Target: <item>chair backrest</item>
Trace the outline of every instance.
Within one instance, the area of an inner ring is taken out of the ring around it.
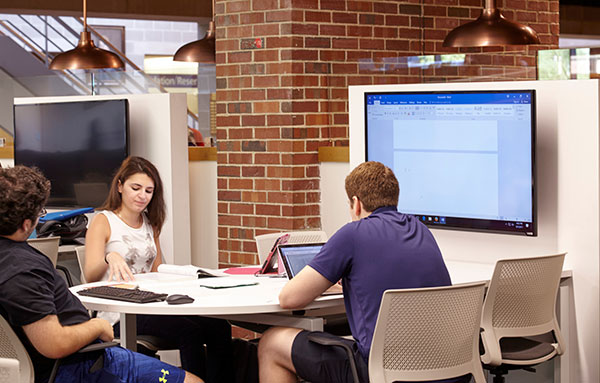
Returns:
[[[79,246],[75,248],[75,250],[76,254],[80,271],[81,275],[80,276],[80,280],[82,284],[88,283],[87,282],[84,274],[85,256],[85,246]]]
[[[490,282],[483,309],[481,326],[482,330],[482,339],[486,352],[482,357],[484,363],[494,365],[501,365],[500,339],[506,337],[523,337],[540,335],[552,332],[557,343],[557,354],[563,354],[564,345],[556,316],[556,300],[564,261],[565,253],[555,255],[529,258],[499,260],[496,264],[492,278]]]
[[[479,333],[481,313],[485,287],[485,282],[444,287],[413,289],[389,290],[384,292],[376,325],[369,358],[369,376],[372,383],[407,381],[438,380],[472,374],[476,383],[485,383],[479,352]]]
[[[372,383],[406,381],[439,380],[472,374],[476,383],[486,383],[479,357],[479,324],[485,289],[485,282],[479,282],[452,286],[415,289],[388,290],[383,293],[369,357],[369,377]]]
[[[52,262],[55,267],[57,262],[60,237],[47,237],[45,238],[38,238],[28,239],[27,243],[48,257]]]
[[[34,382],[34,372],[31,360],[25,348],[18,337],[9,324],[1,315],[0,318],[0,359],[18,360],[19,364],[19,378],[15,381],[23,383],[30,383]],[[11,380],[12,383],[15,380]]]
[[[287,232],[264,234],[255,236],[256,245],[260,264],[263,264],[267,257],[276,239],[283,235],[288,234],[290,235],[287,242],[289,244],[311,243],[326,242],[328,237],[324,231],[297,231],[293,232]]]

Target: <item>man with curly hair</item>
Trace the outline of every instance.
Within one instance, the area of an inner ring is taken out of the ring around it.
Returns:
[[[203,382],[199,378],[178,368],[149,357],[118,347],[107,348],[98,352],[75,354],[81,348],[93,342],[113,340],[113,328],[105,319],[90,318],[88,312],[78,299],[68,289],[65,282],[57,272],[48,258],[28,245],[26,240],[34,230],[50,192],[50,182],[37,170],[22,166],[7,169],[0,169],[0,315],[8,321],[25,347],[33,363],[36,383],[47,381],[55,359],[64,358],[56,376],[56,382],[139,382],[159,381],[178,382]],[[95,363],[100,353],[103,353],[104,364],[101,369]]]
[[[338,281],[342,280],[345,306],[353,340],[339,338],[327,333],[319,333],[320,337],[335,338],[346,343],[353,351],[360,382],[368,382],[368,358],[383,291],[390,289],[431,287],[449,285],[450,278],[437,244],[430,231],[415,217],[397,212],[399,184],[391,169],[378,162],[364,162],[346,176],[345,185],[352,221],[337,231],[303,270],[286,284],[279,296],[280,306],[286,309],[302,309]],[[349,358],[341,348],[323,346],[308,340],[309,332],[294,328],[275,327],[268,330],[262,337],[259,344],[259,373],[261,382],[274,383],[297,382],[297,376],[313,383],[353,382]]]

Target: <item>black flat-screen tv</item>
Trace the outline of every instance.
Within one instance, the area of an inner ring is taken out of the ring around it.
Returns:
[[[128,99],[112,100],[26,104],[14,105],[14,157],[16,165],[36,166],[52,183],[51,195],[46,206],[58,208],[85,207],[99,207],[106,199],[112,178],[121,163],[129,154],[129,138]]]
[[[399,211],[414,215],[426,224],[436,228],[449,228],[530,235],[537,236],[535,178],[535,143],[536,111],[534,90],[506,90],[500,91],[387,92],[368,92],[364,94],[366,131],[365,136],[366,159],[381,162],[392,168],[400,183]]]

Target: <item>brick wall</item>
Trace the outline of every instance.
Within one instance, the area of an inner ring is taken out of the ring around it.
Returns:
[[[484,0],[415,0],[393,1],[295,0],[217,0],[215,11],[217,31],[217,99],[219,263],[223,266],[256,263],[253,236],[269,232],[319,228],[319,174],[317,148],[324,145],[335,146],[348,145],[347,87],[351,85],[486,80],[535,79],[536,50],[558,47],[558,0],[505,0],[504,14],[508,19],[526,23],[538,32],[543,46],[454,49],[442,47],[443,38],[452,28],[479,16]],[[465,54],[461,56],[440,56],[447,54]]]

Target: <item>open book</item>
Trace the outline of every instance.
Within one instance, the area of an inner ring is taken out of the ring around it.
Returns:
[[[198,278],[217,277],[217,275],[214,275],[196,266],[190,265],[180,265],[166,264],[162,264],[158,266],[158,272],[163,273],[175,274],[182,275],[193,276],[197,276]]]

